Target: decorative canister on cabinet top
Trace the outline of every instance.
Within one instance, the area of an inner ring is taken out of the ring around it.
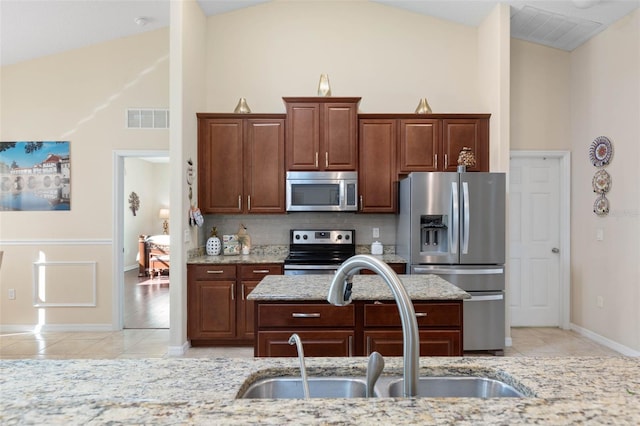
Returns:
[[[221,251],[221,243],[220,239],[217,235],[217,228],[213,226],[211,233],[211,237],[207,239],[206,246],[206,251],[207,255],[219,255]]]

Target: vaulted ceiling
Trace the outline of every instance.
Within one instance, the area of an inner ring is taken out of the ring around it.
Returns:
[[[0,65],[7,65],[39,57],[164,27],[169,25],[169,0],[97,0],[89,1],[67,0],[1,0],[0,5]],[[503,2],[511,5],[511,32],[514,37],[570,51],[583,43],[591,37],[640,6],[640,0],[572,0],[538,1],[509,0]],[[478,26],[499,1],[478,0],[368,0],[374,2],[472,26]],[[198,0],[205,14],[209,16],[259,4],[270,0]]]

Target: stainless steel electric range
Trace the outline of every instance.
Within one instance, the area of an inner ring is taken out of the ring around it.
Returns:
[[[284,275],[325,274],[333,274],[344,261],[355,255],[355,230],[325,230],[307,229],[305,230],[290,230],[290,239],[289,254],[284,263]]]

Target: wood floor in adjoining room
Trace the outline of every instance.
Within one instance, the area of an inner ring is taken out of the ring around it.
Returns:
[[[138,277],[138,269],[125,272],[124,277],[124,329],[168,329],[170,325],[169,285],[168,276],[161,276],[153,278],[149,277]]]

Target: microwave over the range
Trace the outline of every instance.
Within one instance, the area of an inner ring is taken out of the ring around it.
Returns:
[[[301,172],[289,171],[286,177],[286,211],[301,211],[311,212],[316,211],[357,211],[357,172],[317,172],[305,171]]]

